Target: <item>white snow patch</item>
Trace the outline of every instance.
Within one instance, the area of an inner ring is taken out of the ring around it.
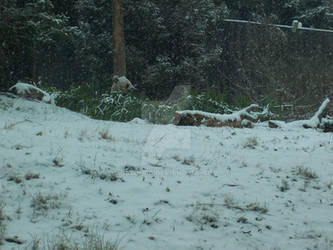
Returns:
[[[135,118],[130,121],[129,122],[129,123],[134,124],[149,124],[149,121],[139,118],[135,117],[137,118]]]
[[[332,215],[333,201],[333,134],[304,129],[299,126],[291,126],[272,129],[259,125],[251,129],[238,129],[227,127],[216,128],[124,123],[92,120],[82,115],[52,105],[0,96],[0,200],[5,203],[4,213],[9,217],[4,222],[7,228],[5,237],[17,237],[25,243],[19,246],[5,241],[0,249],[28,249],[34,238],[52,239],[56,235],[64,233],[74,240],[80,241],[88,229],[100,232],[106,240],[120,240],[120,248],[141,250],[152,249],[278,249],[333,249],[333,219]],[[48,199],[46,209],[31,206],[34,199],[39,193]],[[306,171],[315,173],[317,178],[310,179],[306,177]],[[39,177],[28,179],[34,174]]]

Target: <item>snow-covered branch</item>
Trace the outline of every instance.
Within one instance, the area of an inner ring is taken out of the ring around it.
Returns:
[[[321,105],[317,112],[315,114],[312,118],[304,122],[303,125],[304,128],[318,128],[320,124],[322,119],[327,113],[328,109],[328,105],[330,101],[328,97]]]

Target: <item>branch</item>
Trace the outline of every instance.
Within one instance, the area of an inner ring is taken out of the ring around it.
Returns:
[[[330,101],[328,97],[321,105],[317,112],[315,114],[312,118],[308,120],[303,123],[303,127],[306,128],[318,128],[320,124],[323,117],[326,116],[326,115],[328,111],[328,105]]]

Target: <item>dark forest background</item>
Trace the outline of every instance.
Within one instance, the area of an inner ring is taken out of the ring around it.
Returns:
[[[169,1],[151,0],[123,0],[126,52],[127,76],[149,99],[166,99],[176,85],[189,84],[196,90],[211,88],[220,93],[228,93],[231,99],[241,95],[254,102],[261,103],[271,100],[279,104],[288,102],[300,105],[321,103],[323,96],[333,96],[333,33],[300,30],[294,33],[289,29],[282,29],[271,26],[224,22],[226,18],[253,21],[270,24],[283,24],[290,25],[295,18],[306,27],[326,29],[333,29],[333,11],[332,2],[328,0],[226,0],[173,0]],[[65,90],[71,87],[89,84],[102,93],[110,87],[112,80],[112,0],[1,0],[0,9],[0,87],[3,92],[19,80],[55,87],[61,90]]]

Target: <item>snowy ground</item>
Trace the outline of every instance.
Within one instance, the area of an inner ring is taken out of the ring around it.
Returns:
[[[0,249],[31,249],[33,240],[49,238],[65,233],[73,239],[79,239],[92,230],[98,231],[105,239],[119,241],[120,249],[183,249],[333,249],[333,134],[293,127],[285,127],[281,129],[269,129],[265,124],[249,129],[163,126],[147,124],[139,120],[129,123],[97,121],[56,106],[0,96],[0,201],[4,202],[6,232],[5,237],[16,237],[24,242],[23,246],[4,241]]]

